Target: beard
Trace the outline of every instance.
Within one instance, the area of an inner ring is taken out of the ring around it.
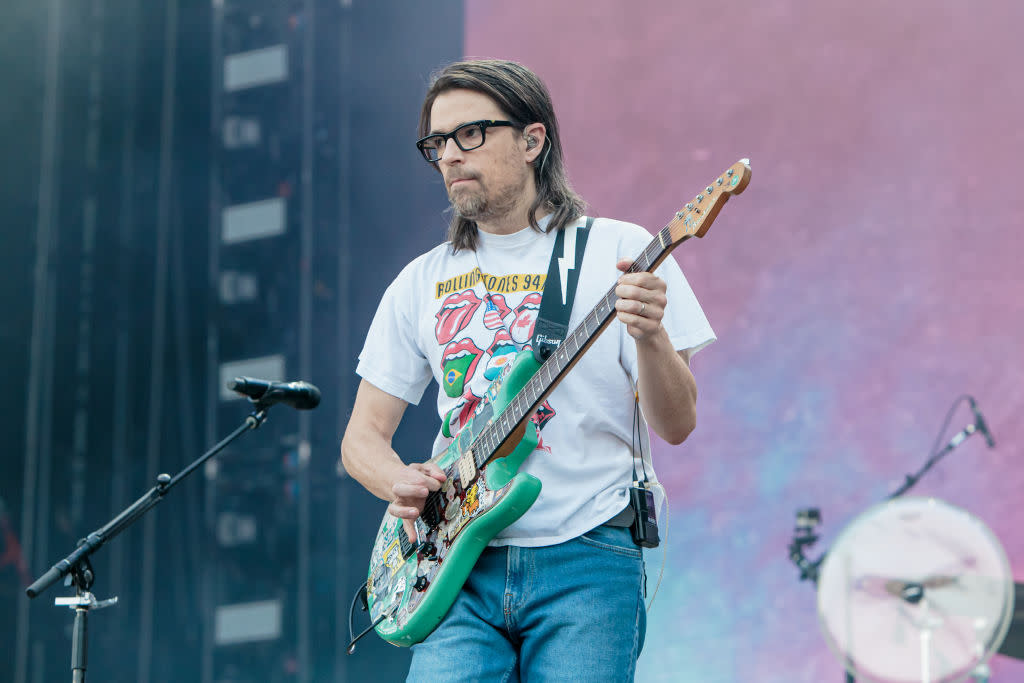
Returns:
[[[514,211],[526,190],[528,176],[524,176],[492,193],[480,178],[473,177],[477,185],[464,188],[457,188],[448,192],[449,201],[457,216],[464,219],[477,222],[482,221],[486,222],[502,218]]]
[[[489,217],[491,210],[491,203],[486,196],[486,188],[481,187],[474,191],[460,190],[455,192],[449,191],[449,201],[455,212],[459,217],[474,221]]]

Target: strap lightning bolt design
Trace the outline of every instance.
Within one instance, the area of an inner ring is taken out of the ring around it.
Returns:
[[[566,305],[568,286],[567,275],[569,270],[576,268],[575,260],[577,227],[576,225],[565,228],[565,237],[563,245],[563,256],[558,259],[558,264],[561,282],[562,305]]]

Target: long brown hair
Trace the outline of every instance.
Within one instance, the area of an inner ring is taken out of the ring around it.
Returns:
[[[571,187],[567,176],[557,121],[550,95],[538,76],[521,64],[504,60],[467,60],[450,64],[435,74],[424,101],[419,122],[419,136],[426,136],[430,130],[430,113],[436,96],[453,89],[465,89],[479,92],[493,99],[514,124],[521,128],[538,121],[546,127],[545,148],[533,163],[537,196],[529,210],[529,224],[534,230],[541,231],[535,215],[540,210],[550,210],[553,214],[545,230],[560,230],[583,214],[586,203]],[[455,252],[463,248],[475,250],[478,240],[477,223],[461,216],[454,210],[448,231],[448,237]]]

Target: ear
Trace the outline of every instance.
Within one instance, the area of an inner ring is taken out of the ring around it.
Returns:
[[[546,127],[540,122],[527,125],[523,131],[523,137],[526,161],[531,164],[541,155],[547,142],[546,135]],[[532,139],[533,144],[530,144]]]

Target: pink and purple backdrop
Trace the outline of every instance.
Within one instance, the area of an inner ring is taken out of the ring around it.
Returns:
[[[700,388],[699,429],[682,447],[656,446],[656,461],[671,502],[665,575],[652,612],[638,680],[725,682],[842,681],[841,669],[828,652],[816,619],[814,593],[785,556],[796,508],[816,504],[824,514],[822,550],[856,517],[921,465],[954,398],[966,391],[977,397],[999,444],[993,451],[971,438],[921,481],[915,490],[965,508],[987,523],[1004,545],[1018,579],[1024,579],[1024,536],[1017,530],[1024,477],[1020,340],[1024,337],[1023,190],[1018,184],[1024,151],[1024,88],[1018,75],[1024,2],[920,0],[825,3],[767,0],[755,3],[685,3],[669,0],[520,0],[512,4],[466,0],[466,54],[520,60],[544,77],[556,101],[572,178],[595,212],[658,229],[683,202],[737,159],[749,156],[754,173],[749,189],[729,203],[704,241],[686,243],[676,254],[720,338],[693,361]],[[993,682],[1024,680],[1024,664],[998,655],[993,662]],[[947,438],[971,419],[964,408],[955,416]],[[652,586],[659,569],[649,562]]]

